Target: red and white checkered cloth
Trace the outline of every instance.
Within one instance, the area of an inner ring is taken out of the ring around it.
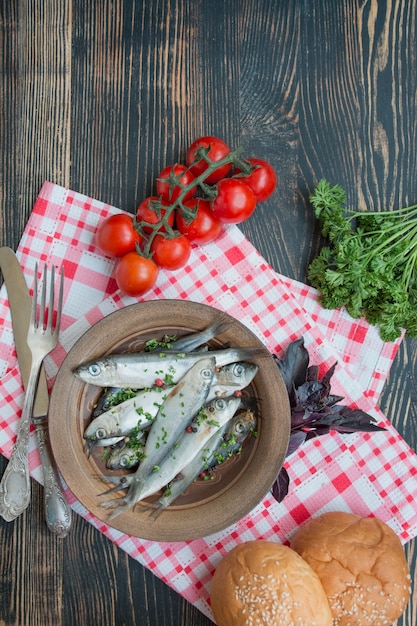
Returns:
[[[312,516],[331,510],[341,510],[378,517],[390,525],[404,543],[417,535],[417,456],[375,406],[400,343],[382,343],[376,329],[361,320],[353,320],[343,311],[329,311],[321,309],[314,289],[276,273],[236,227],[232,226],[214,243],[194,248],[188,266],[176,272],[160,272],[156,287],[143,298],[138,300],[121,295],[112,276],[114,261],[103,256],[94,245],[94,232],[100,220],[120,210],[103,203],[47,182],[41,190],[17,251],[28,285],[32,286],[35,262],[46,261],[59,267],[64,261],[66,280],[60,344],[44,363],[51,383],[65,355],[82,333],[104,316],[135,301],[178,298],[204,303],[225,311],[249,327],[272,352],[282,356],[291,341],[303,335],[312,363],[322,364],[325,369],[338,362],[332,382],[332,392],[345,397],[344,404],[354,404],[375,417],[388,430],[371,434],[329,435],[307,442],[285,463],[291,478],[289,495],[280,505],[269,495],[245,518],[220,533],[190,542],[158,543],[125,535],[95,518],[66,490],[74,509],[119,546],[211,618],[209,595],[211,577],[223,554],[239,542],[260,538],[286,542],[299,524]],[[0,452],[9,458],[14,441],[23,402],[23,388],[16,356],[6,289],[0,290]],[[41,462],[32,433],[30,445],[30,464],[32,476],[42,482]]]

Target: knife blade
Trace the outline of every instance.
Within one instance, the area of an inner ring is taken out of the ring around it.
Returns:
[[[50,446],[47,425],[47,418],[49,403],[49,396],[44,367],[42,365],[32,418],[35,429],[41,459],[44,478],[45,518],[49,529],[60,537],[66,537],[71,526],[71,509],[65,497]],[[31,353],[27,344],[27,337],[32,303],[23,273],[18,260],[13,250],[3,246],[0,250],[0,267],[6,287],[10,307],[16,352],[24,386],[26,389],[31,363]]]

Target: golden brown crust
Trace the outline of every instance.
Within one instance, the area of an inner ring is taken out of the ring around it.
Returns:
[[[217,626],[291,626],[296,623],[302,626],[332,626],[332,619],[326,595],[318,577],[306,562],[288,547],[270,541],[256,540],[238,545],[227,554],[220,563],[213,577],[211,587],[211,605]]]
[[[392,624],[404,611],[410,596],[410,575],[403,548],[399,539],[392,529],[380,520],[373,518],[365,518],[345,512],[329,512],[305,523],[296,533],[291,542],[291,548],[301,555],[317,573],[327,594],[334,619],[334,626],[359,626],[386,624]]]

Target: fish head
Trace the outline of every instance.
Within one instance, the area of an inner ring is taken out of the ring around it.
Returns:
[[[243,388],[250,384],[258,371],[259,367],[255,363],[239,361],[221,367],[215,375],[215,383],[222,385],[232,385],[240,387],[238,388]]]
[[[203,385],[210,385],[213,379],[214,374],[216,365],[215,358],[213,357],[209,357],[207,358],[203,358],[194,365],[192,369],[195,369],[195,372]]]
[[[221,425],[225,424],[233,415],[236,411],[241,403],[241,399],[232,395],[231,397],[217,397],[208,403],[204,408],[204,413],[208,420],[217,422]]]
[[[243,441],[249,433],[255,429],[257,420],[255,414],[250,409],[240,412],[232,418],[226,437],[233,438],[237,441]]]
[[[101,385],[103,379],[108,373],[111,366],[111,361],[102,359],[98,359],[81,365],[74,369],[73,373],[84,382],[95,385]]]
[[[85,430],[83,435],[85,439],[93,440],[94,441],[107,439],[111,437],[117,436],[121,433],[117,431],[115,419],[110,412],[106,412],[91,421]]]
[[[138,462],[138,456],[137,452],[133,449],[125,445],[124,445],[119,449],[115,449],[112,453],[108,458],[106,463],[107,469],[128,469],[134,467]]]

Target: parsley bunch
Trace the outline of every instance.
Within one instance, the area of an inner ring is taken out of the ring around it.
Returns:
[[[322,221],[322,235],[328,239],[328,243],[308,267],[308,278],[312,285],[320,291],[322,306],[331,309],[344,306],[353,318],[365,317],[370,324],[378,325],[381,338],[385,341],[394,341],[404,328],[410,337],[417,337],[417,205],[393,211],[369,212],[353,211],[345,208],[346,195],[341,185],[332,185],[323,178],[317,185],[310,198],[314,208],[316,217]]]

